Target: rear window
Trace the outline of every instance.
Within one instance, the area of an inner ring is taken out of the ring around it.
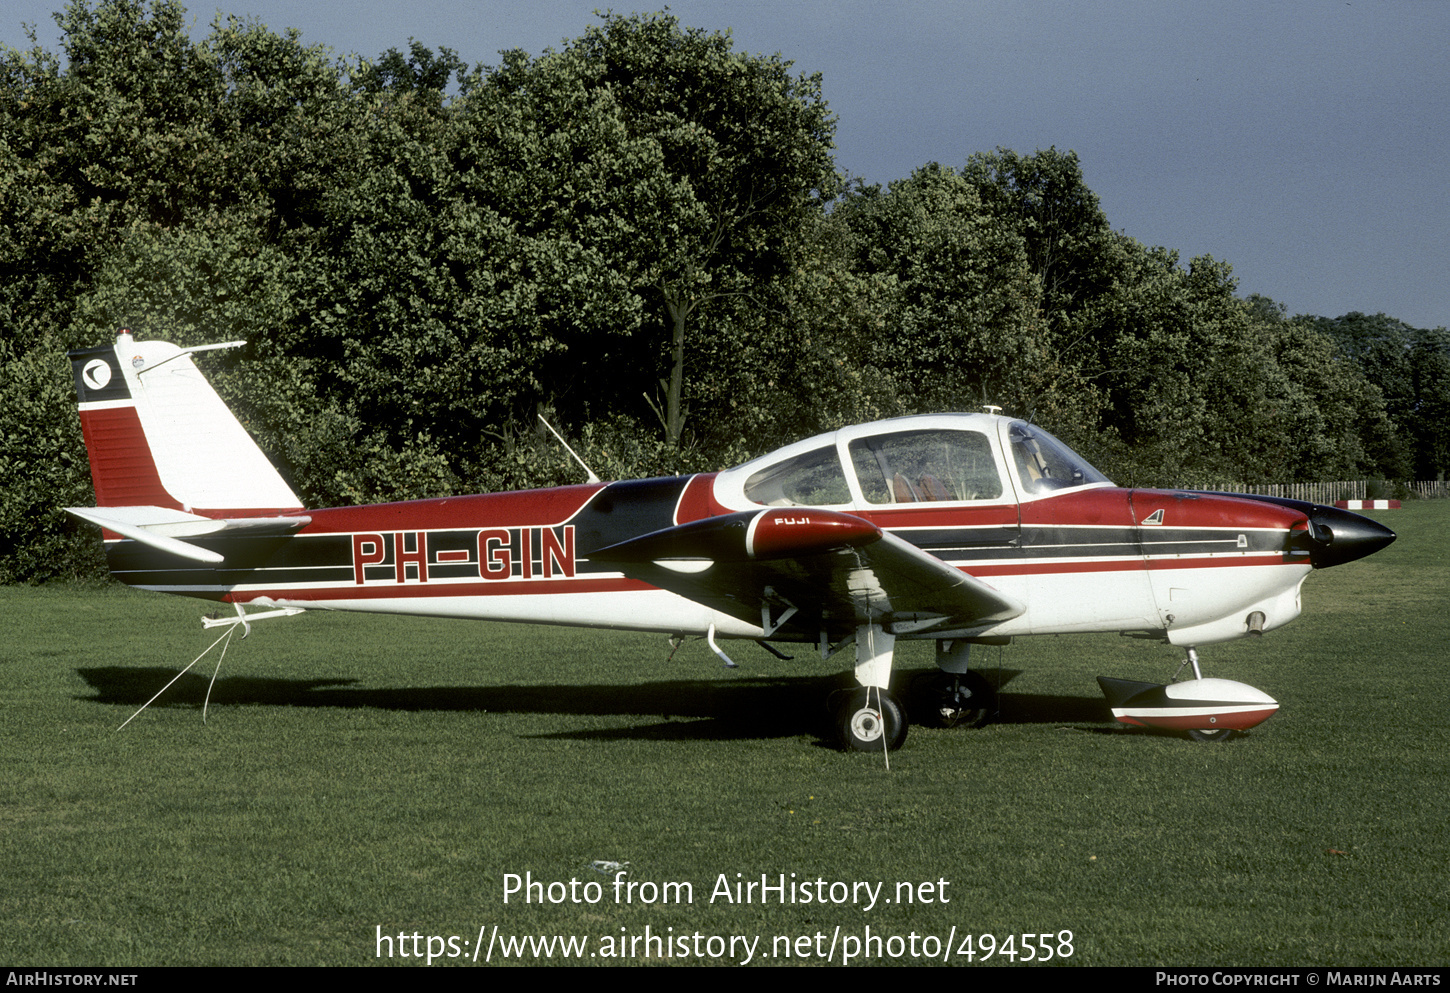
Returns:
[[[818,506],[847,504],[851,502],[849,487],[834,446],[828,446],[797,456],[754,473],[745,483],[744,494],[751,502],[769,506]]]

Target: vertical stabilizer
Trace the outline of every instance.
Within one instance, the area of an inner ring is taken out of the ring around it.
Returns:
[[[221,346],[184,349],[162,341],[138,342],[124,329],[114,345],[70,351],[82,426],[99,507],[155,506],[211,516],[230,514],[248,515],[298,510],[301,503],[192,362],[191,353]]]

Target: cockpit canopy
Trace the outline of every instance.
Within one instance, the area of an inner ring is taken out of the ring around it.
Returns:
[[[1044,496],[1067,488],[1110,483],[1100,472],[1049,433],[1023,421],[982,414],[956,414],[902,418],[849,428],[803,441],[719,475],[716,485],[717,497],[730,506],[854,506],[863,509],[907,504],[951,502],[1013,502]]]

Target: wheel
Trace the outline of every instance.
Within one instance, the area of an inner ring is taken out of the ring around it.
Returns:
[[[899,702],[887,691],[872,687],[854,690],[847,697],[837,714],[836,727],[843,748],[854,751],[877,751],[899,749],[906,738],[907,728],[905,713]]]
[[[961,675],[938,671],[923,675],[919,688],[932,723],[943,728],[964,727],[979,728],[985,726],[997,713],[996,692],[983,676],[974,671]]]
[[[1226,741],[1233,737],[1236,732],[1232,729],[1217,729],[1213,730],[1193,729],[1187,729],[1187,735],[1192,740],[1207,743],[1218,743]]]

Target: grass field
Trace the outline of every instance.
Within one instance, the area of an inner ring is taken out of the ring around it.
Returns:
[[[826,739],[823,694],[848,661],[775,660],[750,644],[732,647],[741,669],[727,672],[701,642],[688,643],[671,659],[663,637],[317,613],[263,623],[227,654],[204,725],[200,707],[213,666],[210,656],[121,732],[115,729],[216,636],[196,623],[205,604],[115,588],[0,588],[0,962],[17,965],[374,964],[382,933],[393,964],[416,964],[436,935],[434,969],[471,960],[482,929],[492,960],[574,962],[563,953],[503,955],[500,939],[546,934],[587,937],[582,961],[743,961],[748,950],[729,936],[758,937],[753,962],[799,961],[856,949],[863,961],[964,963],[962,939],[1016,936],[1050,934],[1056,962],[1074,965],[1444,965],[1450,958],[1450,854],[1446,644],[1450,642],[1450,503],[1372,514],[1400,532],[1400,541],[1372,558],[1310,577],[1300,620],[1259,640],[1204,649],[1205,674],[1243,680],[1276,696],[1283,710],[1251,734],[1218,746],[1111,724],[1093,678],[1098,674],[1169,681],[1181,661],[1179,649],[1116,637],[1024,639],[975,659],[1004,686],[1002,722],[978,731],[916,728],[886,769],[880,756],[839,753]],[[722,874],[729,882],[883,883],[877,903],[794,903],[710,899]],[[552,902],[504,894],[511,874],[544,882],[601,882],[599,902]],[[593,860],[628,861],[635,900],[619,903]],[[929,668],[931,645],[902,644],[897,671]],[[916,903],[897,902],[897,883],[911,884]]]

